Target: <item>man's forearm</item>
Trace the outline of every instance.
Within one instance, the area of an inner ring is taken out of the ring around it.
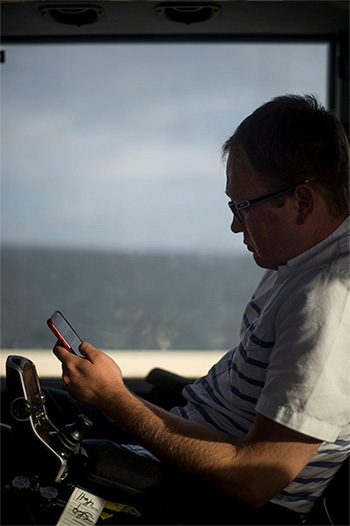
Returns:
[[[276,489],[274,483],[270,485],[272,491],[260,491],[262,486],[258,473],[262,466],[262,462],[257,455],[249,454],[250,444],[243,439],[234,438],[230,435],[207,426],[181,418],[147,402],[139,399],[126,390],[115,404],[111,404],[108,412],[109,416],[117,421],[130,432],[137,436],[141,443],[161,459],[165,460],[211,484],[217,488],[226,492],[252,505],[262,505],[281,489],[279,480]]]
[[[141,443],[161,459],[165,460],[210,482],[224,490],[232,492],[232,476],[230,480],[230,488],[225,487],[222,474],[233,465],[239,450],[234,444],[234,439],[228,434],[198,423],[192,422],[172,414],[148,402],[137,398],[127,391],[109,408],[108,413],[111,418],[117,421],[130,432],[137,436]]]

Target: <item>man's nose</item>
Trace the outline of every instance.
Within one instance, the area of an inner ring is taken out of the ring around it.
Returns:
[[[234,216],[231,224],[231,228],[230,226],[232,232],[236,234],[239,233],[243,232],[244,227],[243,224],[244,223],[239,222]]]

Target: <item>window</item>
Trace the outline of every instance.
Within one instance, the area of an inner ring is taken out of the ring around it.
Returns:
[[[2,349],[50,349],[54,341],[44,322],[54,310],[61,309],[82,337],[102,349],[205,350],[224,350],[235,346],[243,307],[261,274],[238,237],[230,232],[230,215],[225,194],[225,166],[221,159],[221,146],[241,120],[261,104],[275,96],[287,93],[316,93],[326,103],[328,44],[198,44],[39,45],[7,45],[6,62],[2,67]]]

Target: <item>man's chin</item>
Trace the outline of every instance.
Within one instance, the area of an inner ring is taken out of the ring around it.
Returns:
[[[251,251],[253,254],[253,258],[255,262],[260,268],[272,270],[277,270],[278,266],[274,262],[265,260],[258,255],[252,249]]]

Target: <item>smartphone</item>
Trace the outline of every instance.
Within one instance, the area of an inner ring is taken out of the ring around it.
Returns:
[[[60,340],[62,344],[67,350],[72,351],[77,355],[81,357],[86,358],[79,352],[79,347],[82,342],[81,338],[78,335],[60,311],[55,311],[52,315],[47,321],[49,327],[55,335]]]

